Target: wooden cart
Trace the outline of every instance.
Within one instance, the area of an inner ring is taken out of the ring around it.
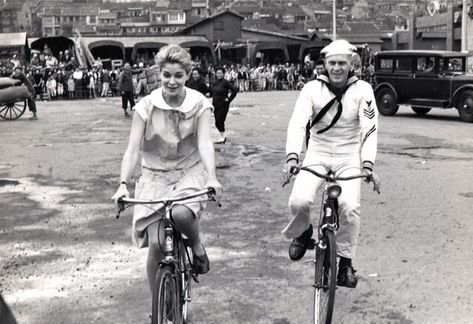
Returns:
[[[26,110],[27,104],[27,98],[29,98],[30,94],[25,86],[19,84],[21,81],[6,77],[2,77],[0,80],[0,118],[7,120],[14,120],[19,118],[23,115]]]

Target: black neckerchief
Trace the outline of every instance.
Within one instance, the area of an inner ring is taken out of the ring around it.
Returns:
[[[342,101],[343,96],[350,86],[358,80],[358,79],[351,70],[348,75],[347,81],[345,86],[341,89],[337,89],[332,86],[329,81],[328,73],[326,71],[316,79],[324,82],[330,91],[335,95],[321,110],[310,124],[310,128],[312,128],[328,111],[333,105],[337,101],[338,103],[337,112],[330,124],[325,128],[317,131],[317,135],[325,132],[335,125],[339,119],[342,113],[343,108]]]

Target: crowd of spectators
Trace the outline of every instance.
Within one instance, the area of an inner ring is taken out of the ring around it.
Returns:
[[[104,67],[99,57],[91,68],[85,68],[78,65],[76,60],[69,50],[60,51],[57,57],[53,56],[51,51],[46,44],[43,51],[32,54],[30,62],[21,68],[35,88],[36,98],[44,100],[71,99],[85,99],[120,95],[119,83],[122,67]],[[239,92],[286,90],[300,90],[306,82],[317,77],[316,63],[307,61],[302,64],[287,63],[283,64],[266,64],[260,63],[255,66],[241,64],[223,65],[225,72],[224,78],[232,83]],[[155,65],[151,68],[149,63],[140,62],[132,66],[133,83],[135,96],[145,95],[159,86],[159,71]],[[201,67],[196,61],[195,68],[199,69],[204,81],[209,88],[215,79],[215,71],[217,67],[210,64],[205,68]],[[10,76],[14,67],[22,65],[14,54],[9,63],[0,67],[0,76]]]

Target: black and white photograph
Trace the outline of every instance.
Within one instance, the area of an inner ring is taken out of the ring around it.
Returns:
[[[473,0],[0,0],[0,324],[472,324],[473,316]]]

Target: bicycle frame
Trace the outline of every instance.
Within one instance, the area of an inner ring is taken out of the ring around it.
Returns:
[[[318,177],[326,180],[322,196],[317,235],[317,243],[313,238],[307,249],[315,249],[313,262],[314,262],[315,273],[313,286],[314,290],[314,323],[321,324],[331,324],[334,306],[336,284],[337,260],[335,233],[339,228],[338,199],[341,195],[342,189],[336,180],[352,180],[352,179],[369,177],[368,173],[344,177],[336,176],[336,172],[330,172],[326,174],[319,173],[308,166],[303,167],[294,167],[289,176],[283,184],[283,186],[289,183],[292,175],[298,174],[301,170],[306,171]]]
[[[118,202],[119,210],[117,215],[117,219],[121,211],[123,211],[126,203],[133,204],[160,204],[164,205],[155,211],[164,209],[164,214],[159,221],[161,222],[158,226],[158,241],[161,229],[160,226],[164,226],[164,240],[161,246],[164,257],[159,263],[159,269],[156,275],[158,277],[161,271],[162,274],[170,271],[175,279],[178,291],[177,295],[179,303],[179,315],[176,315],[179,323],[181,319],[185,324],[187,320],[188,303],[191,301],[190,290],[191,292],[191,278],[198,283],[197,274],[193,270],[189,248],[184,244],[185,239],[179,229],[174,222],[172,216],[172,207],[175,202],[191,199],[203,195],[207,195],[210,200],[216,201],[215,196],[215,191],[212,187],[208,189],[196,192],[185,196],[173,198],[165,198],[158,200],[142,200],[126,198],[121,198]],[[153,295],[153,324],[154,322],[154,308],[160,297],[155,300]],[[158,295],[161,286],[157,287]],[[159,318],[157,322],[161,323]],[[160,314],[158,310],[157,314]]]
[[[320,213],[319,217],[318,236],[318,243],[320,248],[325,248],[323,245],[322,239],[325,231],[328,230],[335,232],[339,227],[338,202],[338,197],[332,197],[328,194],[329,188],[334,185],[339,186],[335,181],[327,180],[322,196],[321,203]],[[341,193],[341,188],[339,192]]]

